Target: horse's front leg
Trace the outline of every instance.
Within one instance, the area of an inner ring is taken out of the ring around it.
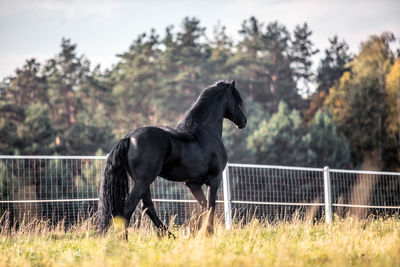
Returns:
[[[222,179],[222,175],[221,174],[217,176],[210,179],[209,178],[208,197],[208,209],[210,213],[209,216],[207,226],[207,233],[209,234],[213,234],[214,230],[214,221],[215,213],[216,201],[216,197],[219,186]]]
[[[202,185],[197,183],[186,183],[187,187],[188,186],[196,200],[197,200],[201,207],[201,212],[195,227],[196,227],[196,231],[197,230],[201,229],[201,226],[204,220],[205,214],[205,213],[207,210],[207,200],[205,196],[201,187],[202,187]]]

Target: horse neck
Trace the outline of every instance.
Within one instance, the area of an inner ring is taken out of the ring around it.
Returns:
[[[209,110],[201,123],[203,127],[201,128],[211,133],[214,135],[220,137],[222,137],[222,132],[224,115],[222,105],[221,105],[216,104],[212,109]]]
[[[189,113],[189,116],[196,116],[196,132],[204,132],[211,133],[213,136],[221,138],[222,136],[222,131],[224,115],[224,106],[216,102],[211,105],[194,107]]]

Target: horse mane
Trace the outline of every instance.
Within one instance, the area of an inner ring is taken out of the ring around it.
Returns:
[[[217,104],[216,101],[220,95],[224,93],[226,88],[227,88],[231,85],[223,81],[219,81],[214,84],[208,87],[202,91],[196,101],[192,106],[185,114],[183,119],[176,128],[177,132],[187,135],[188,134],[193,137],[196,132],[198,124],[209,112],[211,112],[210,106]],[[241,100],[239,93],[237,93]]]

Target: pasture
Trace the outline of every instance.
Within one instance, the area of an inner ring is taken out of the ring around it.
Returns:
[[[245,225],[235,224],[227,231],[222,223],[217,222],[214,235],[208,236],[203,232],[186,236],[181,228],[169,226],[170,230],[176,235],[176,239],[159,238],[147,218],[140,224],[129,229],[129,241],[122,241],[118,236],[118,226],[103,236],[97,235],[91,223],[83,223],[70,229],[64,229],[60,226],[51,227],[42,221],[32,221],[22,225],[17,229],[3,224],[0,235],[0,266],[7,266],[333,266],[400,266],[400,222],[398,218],[360,220],[351,217],[344,219],[336,218],[332,224],[319,223],[297,220],[268,223],[260,222],[255,219]]]

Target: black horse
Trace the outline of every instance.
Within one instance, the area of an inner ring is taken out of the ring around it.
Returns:
[[[111,217],[122,216],[128,223],[138,203],[142,199],[143,209],[157,227],[160,234],[167,233],[167,229],[157,215],[150,195],[150,185],[158,176],[171,181],[184,182],[190,190],[203,209],[210,211],[207,227],[209,233],[213,233],[213,226],[216,201],[216,194],[222,178],[222,174],[227,162],[227,154],[222,141],[222,127],[224,118],[231,120],[240,129],[245,127],[247,119],[244,113],[244,103],[239,93],[235,87],[235,81],[229,83],[219,82],[203,90],[195,103],[186,114],[183,120],[176,128],[150,127],[140,128],[128,134],[116,144],[108,155],[100,189],[98,221],[100,231],[106,231],[109,226]],[[134,181],[133,189],[128,194],[128,174]],[[200,186],[204,184],[208,185],[208,202]]]

